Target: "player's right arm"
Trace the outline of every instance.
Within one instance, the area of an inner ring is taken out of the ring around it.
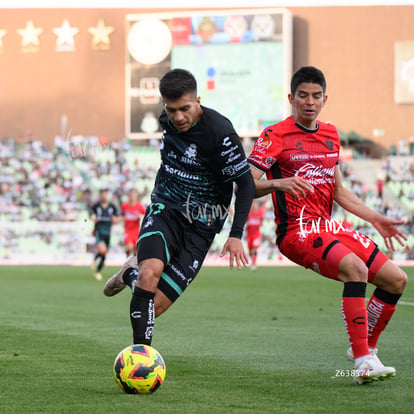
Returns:
[[[284,178],[268,180],[263,180],[262,177],[264,172],[257,168],[251,165],[251,169],[255,184],[256,188],[255,193],[255,199],[277,191],[283,191],[291,194],[298,200],[302,197],[306,197],[306,192],[313,192],[313,186],[309,182],[304,179],[300,177],[295,176]]]

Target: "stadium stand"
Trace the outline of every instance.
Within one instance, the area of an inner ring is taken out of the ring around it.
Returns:
[[[119,205],[124,200],[129,189],[133,187],[138,188],[141,202],[148,204],[155,174],[160,162],[157,141],[145,144],[126,140],[109,144],[98,137],[76,136],[67,141],[57,137],[53,149],[38,141],[20,142],[15,139],[4,139],[0,141],[0,166],[2,173],[0,179],[0,262],[21,262],[39,263],[56,262],[74,264],[89,263],[91,255],[89,248],[93,240],[91,236],[93,225],[89,220],[87,209],[97,197],[99,189],[103,187],[109,188],[114,202]],[[408,236],[407,248],[398,250],[394,257],[399,260],[414,259],[414,237],[412,233],[412,212],[414,200],[414,161],[405,157],[400,159],[362,160],[342,162],[341,167],[345,184],[370,207],[391,217],[407,219],[403,230]],[[285,263],[274,243],[274,228],[272,207],[270,198],[266,198],[267,211],[262,228],[263,240],[258,259],[263,263]],[[383,240],[372,227],[357,217],[347,214],[335,204],[334,217],[338,220],[350,222],[354,228],[372,237],[381,248],[385,248]],[[123,261],[124,256],[122,242],[122,224],[113,228],[112,244],[107,263]],[[215,238],[208,261],[215,264],[226,263],[219,255],[230,228],[227,221],[223,232]],[[376,186],[376,176],[383,176],[386,183],[384,194],[379,196]]]

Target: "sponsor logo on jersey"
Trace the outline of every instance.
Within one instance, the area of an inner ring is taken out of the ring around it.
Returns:
[[[234,145],[234,146],[221,152],[220,155],[223,156],[231,155],[235,152],[234,151],[238,150],[238,146],[236,145]]]
[[[169,266],[176,276],[178,276],[181,280],[185,281],[186,279],[186,277],[183,272],[179,269],[173,264],[170,264]]]
[[[241,154],[239,153],[236,154],[232,153],[228,158],[226,162],[226,164],[229,164],[241,157]]]
[[[297,148],[301,150],[303,150],[303,147],[302,142],[297,142],[296,145]]]
[[[241,162],[235,165],[228,166],[222,169],[222,174],[225,175],[230,176],[234,176],[234,175],[245,167],[247,166],[247,160],[245,159],[244,158]]]
[[[265,165],[264,162],[263,158],[259,155],[258,155],[253,154],[249,156],[249,161],[253,162],[259,165]]]
[[[197,181],[201,180],[201,177],[197,175],[191,174],[178,168],[173,167],[166,164],[164,166],[166,172],[172,175],[174,175],[184,179],[197,180]]]
[[[316,166],[311,163],[307,163],[302,166],[296,171],[295,176],[300,176],[306,179],[313,185],[323,184],[330,183],[334,183],[335,181],[334,177],[335,171],[335,167],[326,167]]]
[[[230,136],[229,138],[228,136],[224,138],[223,143],[224,146],[227,147],[231,145],[232,145],[232,140],[231,142]]]
[[[310,159],[312,157],[309,154],[305,153],[298,153],[294,154],[291,154],[290,156],[290,160],[293,161],[306,161]]]
[[[271,134],[272,130],[269,129],[264,131],[263,136],[260,136],[257,140],[255,144],[255,146],[256,146],[263,149],[268,149],[271,147],[272,143],[269,136],[269,131]]]
[[[265,164],[266,168],[270,168],[273,164],[275,160],[273,157],[267,157],[265,160]]]

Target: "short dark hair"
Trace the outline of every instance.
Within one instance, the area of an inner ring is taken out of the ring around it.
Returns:
[[[195,78],[193,74],[185,69],[181,69],[177,68],[170,71],[165,74],[161,79],[159,88],[162,98],[170,100],[176,100],[182,97],[184,94],[189,93],[197,95],[197,83]]]
[[[311,66],[304,66],[297,70],[292,77],[290,86],[292,95],[295,95],[296,91],[298,87],[301,83],[314,83],[319,85],[322,87],[324,94],[326,91],[326,80],[323,72],[315,67]]]

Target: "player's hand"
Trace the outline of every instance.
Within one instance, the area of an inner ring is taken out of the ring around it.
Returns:
[[[307,192],[314,193],[314,188],[308,181],[301,177],[294,176],[289,178],[277,179],[275,181],[276,185],[276,191],[283,191],[292,194],[299,201],[301,197],[305,198],[307,193]]]
[[[400,245],[404,247],[405,245],[404,241],[407,241],[407,237],[395,226],[404,224],[404,220],[394,220],[384,216],[380,216],[380,218],[372,223],[373,225],[383,237],[385,242],[386,247],[392,251],[395,251],[393,243],[393,239],[397,240]]]
[[[248,257],[244,250],[242,242],[240,239],[233,237],[229,237],[224,245],[221,253],[221,257],[225,256],[228,251],[229,255],[229,266],[231,270],[234,265],[234,261],[236,261],[237,268],[240,270],[242,266],[246,267],[249,262]]]

